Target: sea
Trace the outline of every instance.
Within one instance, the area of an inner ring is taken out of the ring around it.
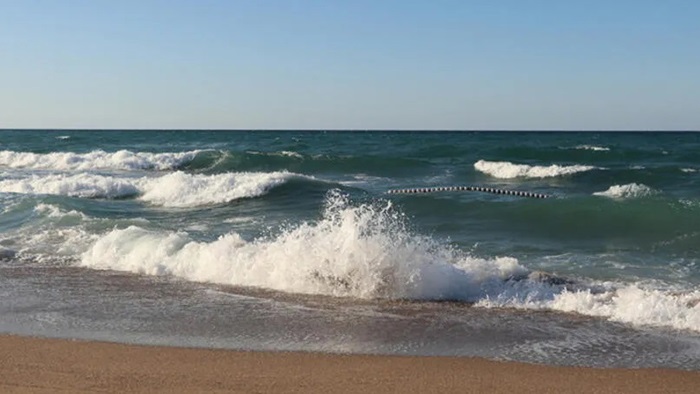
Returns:
[[[0,135],[0,333],[156,345],[251,350],[430,356],[463,356],[553,365],[700,370],[700,132],[583,132],[204,130],[1,130]]]

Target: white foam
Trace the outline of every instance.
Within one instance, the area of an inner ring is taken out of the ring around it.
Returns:
[[[92,151],[87,153],[57,152],[42,154],[27,152],[18,152],[5,150],[0,152],[0,167],[36,169],[73,170],[115,169],[120,170],[166,170],[175,169],[192,160],[201,151],[197,150],[184,152],[163,153],[133,152],[126,150],[122,150],[115,152],[107,152],[100,150]]]
[[[610,148],[598,146],[590,145],[578,145],[580,146],[576,146],[575,149],[580,150],[603,151],[608,151],[611,149]]]
[[[183,233],[159,233],[136,227],[113,231],[100,238],[82,257],[81,265],[94,268],[122,270],[153,275],[172,275],[195,281],[262,287],[291,292],[372,298],[376,297],[422,299],[469,299],[480,296],[483,286],[523,272],[524,268],[513,258],[476,259],[440,245],[430,238],[410,234],[403,226],[403,218],[388,205],[381,207],[366,205],[351,208],[345,199],[336,195],[331,198],[323,219],[316,223],[303,223],[276,236],[246,242],[236,233],[227,234],[212,242],[195,242]]]
[[[275,156],[290,157],[298,159],[303,159],[304,157],[303,155],[297,152],[291,151],[268,152],[252,151],[248,151],[247,153],[256,155],[269,156]]]
[[[176,207],[184,207],[223,203],[243,198],[257,197],[265,194],[274,187],[283,184],[289,179],[303,176],[287,172],[278,172],[264,173],[254,172],[228,173],[212,175],[194,175],[181,172],[177,172],[161,177],[147,179],[142,185],[143,194],[140,199],[158,205]]]
[[[47,175],[33,175],[27,178],[17,179],[8,179],[0,181],[0,192],[6,192],[28,194],[49,194],[88,198],[116,198],[139,194],[139,189],[137,185],[137,180],[83,173],[72,175],[57,174]]]
[[[551,296],[547,297],[512,298],[500,297],[483,300],[476,305],[486,307],[511,307],[525,309],[546,309],[577,313],[593,316],[605,317],[611,320],[642,326],[655,326],[700,331],[700,291],[677,292],[646,288],[639,284],[632,284],[597,293],[588,290],[552,292]]]
[[[188,207],[223,203],[242,198],[250,198],[264,195],[272,188],[300,175],[286,172],[258,173],[228,173],[211,175],[191,174],[179,171],[158,177],[145,177],[135,178],[108,176],[86,173],[71,175],[58,174],[46,175],[34,175],[28,178],[18,179],[8,179],[0,181],[0,192],[7,192],[29,194],[51,194],[85,198],[120,198],[134,196],[151,204],[169,207]]]
[[[528,178],[541,178],[561,176],[592,170],[598,168],[593,166],[580,165],[562,166],[558,165],[542,166],[534,166],[522,164],[516,164],[504,161],[500,162],[480,160],[474,164],[474,168],[481,172],[497,178],[508,179],[521,177]]]
[[[299,159],[303,159],[303,155],[302,155],[299,153],[292,151],[281,151],[280,154],[284,156],[297,158]]]
[[[592,193],[595,195],[617,199],[639,198],[652,195],[657,193],[656,191],[643,184],[631,183],[632,184],[618,185],[614,185],[605,191]]]
[[[74,210],[66,211],[62,210],[60,207],[49,204],[41,203],[34,207],[35,212],[45,215],[48,217],[53,218],[62,219],[68,217],[72,217],[84,220],[89,219],[86,215],[80,212]]]
[[[681,168],[681,171],[687,173],[693,173],[698,172],[698,169],[694,168]]]

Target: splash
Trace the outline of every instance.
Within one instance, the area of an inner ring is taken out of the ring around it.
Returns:
[[[158,233],[134,226],[110,232],[99,239],[82,257],[81,265],[93,268],[121,270],[151,275],[171,275],[195,281],[262,287],[290,292],[366,298],[415,299],[448,299],[477,300],[486,287],[527,271],[512,258],[477,259],[441,244],[428,237],[413,234],[407,229],[404,216],[394,210],[390,203],[351,206],[346,198],[332,192],[322,218],[317,222],[306,222],[283,231],[278,235],[245,242],[237,233],[227,234],[210,243],[193,241],[184,233]]]

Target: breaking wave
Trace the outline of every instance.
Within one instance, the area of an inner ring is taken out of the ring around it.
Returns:
[[[632,184],[618,185],[614,185],[605,191],[592,193],[595,195],[607,197],[615,199],[638,198],[649,196],[657,193],[656,191],[643,184],[631,183]]]
[[[531,272],[512,257],[476,258],[463,251],[410,231],[405,217],[386,202],[352,206],[345,197],[336,192],[330,194],[322,218],[316,222],[305,222],[272,235],[253,240],[245,240],[234,231],[211,242],[199,242],[180,232],[158,232],[135,226],[112,231],[100,237],[80,258],[80,265],[91,268],[127,271],[141,274],[174,276],[194,281],[267,288],[288,292],[371,299],[376,298],[422,300],[456,300],[475,303],[477,307],[496,308],[547,309],[602,317],[631,324],[673,327],[700,331],[700,292],[656,289],[635,284],[579,282],[539,272]]]
[[[474,168],[481,172],[494,177],[504,179],[508,179],[521,177],[526,178],[538,178],[555,177],[593,170],[598,168],[593,166],[580,165],[560,166],[562,165],[539,166],[534,166],[522,164],[516,164],[505,161],[491,161],[479,160],[474,164]]]
[[[403,216],[392,208],[391,204],[378,205],[366,204],[352,208],[344,196],[334,193],[329,199],[322,219],[315,223],[304,222],[277,235],[246,242],[236,233],[229,233],[212,242],[195,242],[183,233],[158,233],[134,226],[110,232],[98,240],[82,257],[81,265],[93,268],[121,270],[152,275],[172,275],[196,281],[262,287],[291,292],[365,298],[462,299],[478,298],[482,287],[491,282],[499,282],[526,271],[513,258],[477,259],[440,244],[431,238],[413,234],[407,230]]]
[[[119,198],[136,197],[151,204],[169,207],[190,207],[230,202],[237,199],[258,197],[265,194],[271,189],[293,178],[311,178],[287,172],[255,173],[229,173],[212,175],[190,174],[179,171],[158,177],[143,177],[137,178],[119,177],[85,173],[72,175],[57,174],[40,176],[34,175],[28,178],[16,179],[8,179],[0,181],[0,192],[31,194],[49,194],[85,198]]]
[[[598,146],[590,145],[579,145],[575,147],[575,149],[580,150],[603,151],[610,151],[610,148]]]
[[[4,167],[16,169],[49,169],[65,171],[72,170],[89,170],[104,169],[127,170],[169,170],[176,169],[191,161],[202,151],[198,150],[183,152],[160,153],[140,152],[135,152],[124,150],[113,152],[107,152],[100,150],[92,151],[88,153],[60,152],[47,153],[43,154],[28,152],[5,151],[0,151],[0,168]]]
[[[491,307],[511,307],[521,309],[546,309],[608,318],[610,320],[641,326],[653,326],[700,331],[700,291],[675,292],[649,288],[636,284],[630,284],[597,292],[589,290],[567,291],[552,291],[549,295],[542,297],[527,295],[512,296],[507,293],[479,301],[476,306]]]

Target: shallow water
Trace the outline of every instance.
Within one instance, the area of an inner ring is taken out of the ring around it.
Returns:
[[[362,353],[477,356],[554,364],[698,369],[700,332],[700,250],[700,158],[700,133],[544,133],[290,132],[0,131],[0,332],[182,346]],[[553,198],[537,199],[473,192],[387,195],[390,189],[466,185],[549,194]]]

